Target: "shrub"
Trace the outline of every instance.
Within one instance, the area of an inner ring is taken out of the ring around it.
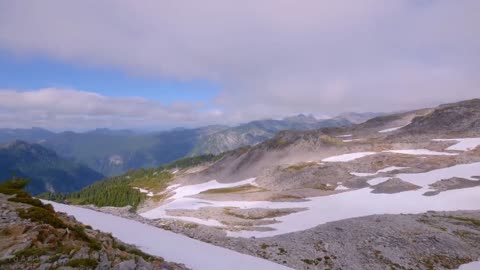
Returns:
[[[148,261],[150,261],[155,258],[154,257],[138,249],[134,248],[128,248],[127,251],[129,253],[139,256]]]
[[[338,146],[343,144],[343,141],[340,140],[326,135],[324,136],[322,136],[321,139],[322,143],[330,145],[334,145]]]
[[[23,203],[38,207],[44,208],[44,204],[38,199],[33,198],[29,197],[20,197],[16,196],[18,197],[9,198],[8,201],[16,202],[21,203]]]
[[[24,219],[29,219],[34,222],[51,225],[56,228],[65,228],[68,226],[52,212],[43,208],[33,206],[29,208],[25,209],[19,208],[21,209],[17,209],[18,216]]]
[[[27,258],[29,257],[36,256],[36,257],[44,255],[48,253],[48,249],[42,248],[31,247],[22,250],[15,253],[15,256],[19,258]]]
[[[74,226],[70,226],[69,229],[76,233],[78,237],[86,242],[88,242],[91,248],[98,251],[99,250],[100,250],[102,246],[100,242],[88,236],[85,231],[85,227],[84,227],[80,225],[76,225]]]
[[[25,179],[11,179],[13,180],[8,180],[2,183],[0,183],[0,193],[2,193],[8,195],[17,195],[17,197],[30,197],[30,195],[25,191],[23,189],[28,183],[29,181]]]
[[[308,163],[304,163],[296,165],[292,165],[286,168],[288,170],[302,170],[309,167],[315,166],[318,165],[314,162],[306,162]]]

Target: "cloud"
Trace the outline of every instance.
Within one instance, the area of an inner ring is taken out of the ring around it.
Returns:
[[[345,111],[384,111],[415,108],[456,100],[478,97],[480,82],[480,33],[479,0],[451,1],[447,0],[429,1],[372,0],[360,1],[322,1],[258,0],[236,1],[213,0],[197,1],[137,1],[95,0],[76,1],[47,0],[39,1],[0,2],[0,47],[21,54],[41,54],[75,64],[109,66],[134,74],[149,75],[179,80],[206,79],[222,85],[223,90],[210,106],[218,107],[212,120],[222,118],[224,122],[240,122],[262,117],[277,117],[297,112],[327,113],[333,114]],[[196,117],[180,114],[194,122]],[[163,109],[155,112],[163,117]],[[91,110],[105,110],[97,107]],[[128,110],[141,110],[137,107]]]
[[[68,89],[59,89],[50,88],[31,91],[0,90],[0,121],[3,127],[25,128],[32,127],[46,127],[56,129],[84,130],[98,127],[123,128],[161,128],[178,126],[180,124],[184,126],[191,126],[209,122],[221,116],[217,110],[206,108],[200,104],[192,103],[175,103],[168,106],[141,98],[116,98],[103,96],[95,93]]]

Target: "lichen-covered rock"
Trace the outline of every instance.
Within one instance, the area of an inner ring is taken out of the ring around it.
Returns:
[[[108,270],[112,269],[125,270],[134,270],[170,269],[181,270],[186,269],[183,265],[166,262],[161,258],[151,256],[138,250],[133,246],[121,242],[110,235],[90,228],[76,221],[73,217],[60,213],[56,213],[47,206],[40,204],[32,198],[22,199],[25,203],[8,201],[16,195],[7,195],[0,193],[0,269],[39,269],[43,270],[52,269],[61,269],[65,270],[82,269]]]

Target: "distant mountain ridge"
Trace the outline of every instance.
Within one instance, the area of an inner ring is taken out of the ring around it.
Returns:
[[[343,127],[353,125],[350,121],[340,117],[328,119],[317,119],[310,115],[303,114],[284,118],[280,120],[258,120],[232,127],[217,125],[202,127],[193,129],[177,128],[168,131],[144,133],[138,133],[128,130],[122,130],[98,129],[82,133],[69,131],[55,133],[41,128],[23,129],[0,129],[0,143],[5,143],[16,140],[22,140],[32,143],[37,143],[58,153],[61,157],[83,163],[104,175],[111,176],[118,175],[132,169],[154,167],[174,161],[185,157],[206,154],[217,154],[244,146],[255,145],[273,137],[277,132],[285,130],[310,130],[328,127]]]
[[[76,190],[104,178],[104,176],[84,165],[73,162],[59,157],[55,152],[44,147],[38,144],[33,144],[22,141],[15,141],[7,144],[0,145],[0,181],[8,179],[13,176],[27,178],[31,180],[26,189],[31,193],[36,194],[47,191],[68,192]]]
[[[335,118],[318,120],[312,116],[300,114],[300,115],[285,118],[282,120],[270,120],[272,119],[254,121],[231,128],[214,133],[201,139],[192,152],[192,155],[209,154],[217,154],[240,147],[258,144],[275,136],[279,131],[290,130],[313,130],[328,127],[344,127],[352,125],[351,121],[341,118]]]

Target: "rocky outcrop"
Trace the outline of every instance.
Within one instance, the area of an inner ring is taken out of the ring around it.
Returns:
[[[73,217],[60,213],[55,213],[52,208],[21,192],[17,194],[7,195],[0,193],[0,269],[116,269],[120,270],[147,269],[165,269],[178,270],[187,269],[182,265],[166,262],[161,258],[151,256],[140,251],[133,246],[123,243],[109,234],[94,230],[90,227],[77,222]]]
[[[480,131],[480,99],[474,99],[455,103],[442,105],[438,107],[433,111],[426,115],[417,117],[412,120],[412,123],[401,129],[397,136],[401,137],[408,136],[426,135],[431,134],[437,135],[441,134],[455,136],[467,136],[473,134],[479,135]]]
[[[392,178],[388,180],[373,187],[372,193],[383,194],[392,194],[407,191],[415,190],[420,188],[422,187],[413,184],[409,182],[404,181],[398,178]]]

